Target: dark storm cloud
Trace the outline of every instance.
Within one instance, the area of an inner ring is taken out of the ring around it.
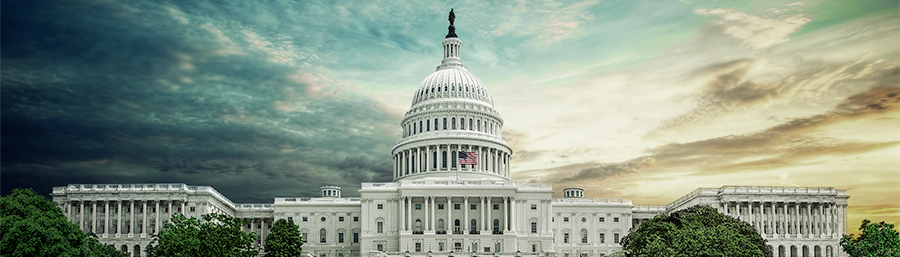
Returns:
[[[355,195],[360,182],[390,180],[389,150],[396,137],[391,129],[398,122],[367,98],[334,89],[334,82],[296,79],[297,74],[309,74],[315,71],[302,71],[304,57],[291,56],[285,61],[273,57],[287,53],[253,48],[254,40],[240,31],[271,24],[267,17],[278,16],[277,9],[259,8],[235,9],[228,4],[220,6],[204,2],[189,2],[182,6],[132,1],[99,3],[76,1],[61,3],[4,1],[2,9],[2,104],[2,185],[4,194],[17,187],[31,187],[41,192],[49,192],[50,187],[72,183],[180,182],[213,186],[234,201],[270,201],[274,195],[314,195],[323,182],[346,187],[345,195]]]

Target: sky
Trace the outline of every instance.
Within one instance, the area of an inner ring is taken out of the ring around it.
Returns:
[[[341,186],[345,196],[357,196],[361,182],[391,181],[391,149],[401,135],[399,123],[421,81],[440,64],[448,11],[455,7],[456,31],[463,43],[460,56],[465,66],[485,83],[504,122],[503,135],[513,149],[512,178],[518,182],[551,184],[556,191],[568,186],[581,186],[589,198],[628,198],[636,204],[666,204],[697,188],[729,185],[835,187],[851,195],[847,226],[853,233],[864,218],[898,224],[900,217],[900,5],[897,1],[601,1],[204,1],[47,0],[43,1],[2,1],[0,21],[0,188],[3,194],[24,186],[48,195],[52,186],[86,183],[182,183],[212,186],[236,203],[265,203],[282,196],[313,196],[323,184]]]

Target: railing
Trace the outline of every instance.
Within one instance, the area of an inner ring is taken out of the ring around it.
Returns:
[[[412,234],[424,234],[424,232],[422,231],[413,231]]]
[[[493,231],[493,233],[491,234],[496,235],[503,235],[503,231]]]
[[[453,234],[463,234],[463,232],[459,230],[455,230],[457,231],[453,231]]]
[[[436,234],[447,234],[447,231],[436,231]]]
[[[475,231],[470,231],[469,234],[480,234],[480,231],[474,230]]]

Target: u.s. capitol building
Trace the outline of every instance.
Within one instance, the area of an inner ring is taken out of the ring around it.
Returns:
[[[839,239],[845,231],[847,198],[845,191],[832,188],[812,187],[727,186],[719,188],[700,188],[667,205],[636,205],[626,199],[586,199],[582,188],[564,188],[562,200],[552,198],[553,189],[549,185],[517,183],[511,180],[510,159],[513,151],[502,137],[503,121],[494,107],[488,88],[461,63],[460,54],[462,41],[456,36],[451,17],[450,32],[443,41],[443,59],[435,72],[425,78],[415,92],[411,107],[401,121],[402,137],[392,149],[393,182],[362,183],[358,198],[342,198],[340,187],[324,186],[317,197],[276,197],[272,203],[240,204],[234,203],[211,187],[180,184],[75,184],[53,188],[52,197],[68,217],[85,231],[97,234],[101,242],[114,245],[121,250],[142,255],[151,238],[176,211],[195,218],[208,213],[227,214],[248,221],[243,231],[259,233],[261,246],[275,219],[290,219],[299,225],[304,241],[304,252],[320,257],[385,256],[607,256],[621,249],[620,240],[639,225],[655,216],[697,205],[709,205],[724,213],[750,223],[765,238],[776,256],[840,256]]]

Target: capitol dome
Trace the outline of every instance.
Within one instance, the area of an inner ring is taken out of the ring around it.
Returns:
[[[405,114],[401,122],[402,136],[392,150],[394,165],[394,179],[445,178],[451,176],[469,179],[491,179],[510,180],[510,158],[512,151],[502,137],[503,120],[494,108],[489,92],[481,80],[468,71],[461,61],[460,52],[462,41],[457,38],[452,23],[447,36],[442,42],[443,48],[443,58],[436,71],[426,77],[415,91],[410,109]]]

